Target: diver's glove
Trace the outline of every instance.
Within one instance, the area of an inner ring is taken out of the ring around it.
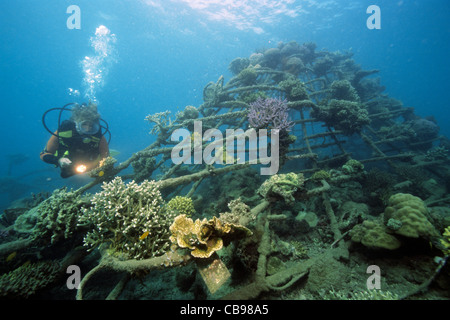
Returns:
[[[65,168],[70,166],[72,163],[72,161],[70,159],[66,158],[63,157],[58,160],[58,163],[61,168]]]

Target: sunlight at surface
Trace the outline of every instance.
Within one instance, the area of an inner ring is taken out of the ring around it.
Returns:
[[[170,3],[177,5],[186,5],[191,9],[206,17],[209,21],[215,21],[233,26],[240,30],[250,30],[258,34],[265,33],[264,27],[277,23],[281,18],[286,17],[295,18],[302,14],[308,14],[310,8],[320,6],[315,0],[170,0]],[[141,0],[147,5],[164,11],[165,3],[161,0]],[[330,1],[327,3],[334,3],[334,1]],[[169,1],[165,0],[166,4]]]

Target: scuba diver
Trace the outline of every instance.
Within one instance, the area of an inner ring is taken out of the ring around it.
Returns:
[[[45,162],[61,168],[61,178],[67,178],[94,169],[101,160],[109,156],[109,143],[106,139],[102,129],[109,133],[108,127],[101,126],[100,121],[106,122],[102,120],[97,110],[97,105],[90,102],[88,105],[84,104],[80,105],[72,103],[68,104],[61,108],[53,108],[44,113],[42,120],[45,128],[52,134],[40,156],[41,160]],[[60,110],[58,125],[58,130],[54,133],[48,129],[45,123],[45,117],[48,112],[54,110]],[[61,115],[63,111],[71,111],[72,113],[69,120],[64,120],[61,124]],[[66,108],[71,105],[74,105],[70,110]]]

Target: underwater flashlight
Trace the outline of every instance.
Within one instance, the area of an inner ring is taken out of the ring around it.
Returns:
[[[78,165],[76,168],[76,172],[79,173],[84,173],[86,171],[87,167],[84,165]]]

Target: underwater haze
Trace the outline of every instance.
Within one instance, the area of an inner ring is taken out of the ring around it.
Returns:
[[[1,69],[2,123],[1,129],[3,155],[0,159],[6,184],[2,187],[1,206],[5,207],[13,198],[80,182],[76,178],[61,182],[58,170],[40,161],[39,155],[49,136],[41,122],[42,115],[49,108],[60,107],[70,102],[87,102],[82,62],[85,57],[97,54],[90,40],[99,26],[105,26],[117,38],[113,45],[115,60],[106,66],[108,72],[96,86],[99,112],[109,124],[112,136],[110,148],[120,151],[119,160],[126,159],[133,153],[147,146],[151,140],[148,125],[144,119],[148,114],[168,110],[180,110],[187,105],[198,106],[202,101],[202,90],[209,81],[216,81],[221,74],[230,79],[228,65],[234,58],[248,56],[257,49],[275,47],[280,41],[315,42],[318,48],[333,51],[351,50],[356,61],[365,69],[377,69],[388,94],[415,109],[417,114],[436,118],[443,134],[450,134],[447,124],[450,119],[447,95],[450,72],[448,60],[450,27],[447,20],[450,4],[446,0],[416,1],[202,1],[197,0],[145,1],[47,1],[7,0],[1,2]],[[366,9],[373,3],[381,8],[381,29],[368,30]],[[80,8],[81,29],[68,29],[67,22],[71,15],[65,12],[70,5],[76,5]],[[58,122],[50,117],[48,126],[55,131]],[[71,94],[70,89],[79,91],[79,96]]]
[[[43,119],[44,112],[52,108],[60,108],[69,103],[95,102],[102,117],[108,124],[111,136],[110,146],[118,165],[156,141],[147,116],[170,110],[173,115],[189,106],[200,107],[205,101],[205,86],[211,82],[215,84],[222,75],[225,83],[237,75],[229,67],[235,58],[247,58],[256,53],[262,54],[271,48],[281,48],[292,41],[301,45],[315,42],[317,52],[335,52],[351,58],[364,70],[379,70],[368,79],[379,78],[379,85],[385,88],[379,96],[397,99],[406,108],[413,108],[414,115],[440,127],[433,144],[417,152],[423,155],[437,145],[437,135],[450,137],[450,104],[449,100],[450,78],[450,2],[446,0],[357,0],[351,1],[335,0],[82,0],[1,0],[0,5],[0,88],[1,104],[0,211],[22,206],[20,201],[39,194],[48,195],[59,188],[78,189],[93,180],[89,175],[76,175],[66,179],[60,178],[60,169],[38,158],[51,135],[45,127],[54,132],[58,126],[58,110],[49,112]],[[363,140],[358,137],[355,145],[346,144],[356,154]],[[370,148],[360,159],[379,156]],[[374,11],[367,9],[373,5],[380,10],[376,21],[372,19]],[[323,73],[322,80],[330,84],[334,80]],[[339,129],[323,119],[330,130]],[[98,185],[88,191],[92,193],[102,190]],[[322,159],[332,155],[318,152]],[[288,164],[286,168],[293,170],[297,164]],[[159,179],[158,170],[150,178]],[[124,173],[132,175],[131,165]],[[448,195],[446,191],[441,194],[443,199]],[[377,209],[384,208],[377,201]],[[313,68],[312,59],[307,68]],[[144,232],[140,239],[149,236]],[[49,294],[43,298],[55,298]],[[379,26],[373,29],[375,21]]]

